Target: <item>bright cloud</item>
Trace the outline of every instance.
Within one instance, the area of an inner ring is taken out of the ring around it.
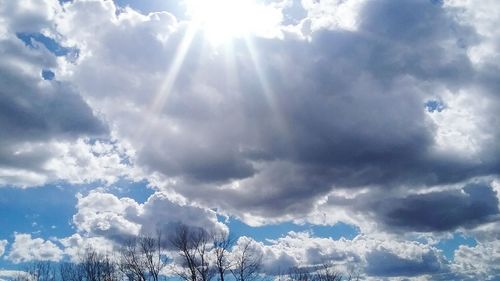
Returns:
[[[15,234],[14,243],[11,245],[11,249],[6,257],[9,260],[15,263],[34,261],[59,261],[62,257],[63,252],[60,247],[55,244],[51,241],[46,240],[39,238],[32,238],[31,234]]]
[[[99,235],[109,239],[124,242],[132,236],[141,234],[146,235],[155,235],[157,230],[161,230],[164,235],[169,236],[176,228],[180,224],[186,224],[193,227],[200,227],[212,232],[227,232],[227,227],[218,221],[215,212],[179,202],[173,201],[174,199],[163,193],[155,193],[143,204],[139,204],[131,198],[118,198],[112,194],[94,191],[86,196],[79,195],[77,207],[77,212],[73,218],[73,221],[79,231],[87,235]]]

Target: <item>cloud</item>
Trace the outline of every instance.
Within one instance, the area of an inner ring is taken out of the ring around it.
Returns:
[[[50,241],[39,238],[32,238],[31,234],[21,234],[16,233],[14,237],[14,241],[9,252],[6,257],[10,261],[17,263],[33,261],[57,261],[61,260],[63,252],[57,245]]]
[[[481,243],[473,247],[461,245],[455,253],[453,265],[455,271],[462,273],[465,278],[472,280],[479,278],[482,280],[497,280],[500,273],[500,268],[499,264],[500,260],[500,254],[499,249],[500,247],[499,240],[489,242]]]
[[[0,280],[3,281],[11,280],[15,280],[15,278],[21,274],[25,273],[24,271],[12,270],[0,270]]]
[[[51,27],[55,16],[61,9],[58,0],[50,0],[42,2],[30,1],[19,1],[13,2],[7,1],[3,1],[0,10],[0,14],[3,19],[3,26],[4,30],[0,29],[0,34],[7,31],[22,32],[38,32],[43,29],[46,30]]]
[[[306,23],[309,30],[307,31],[317,31],[323,29],[337,29],[356,30],[359,23],[359,15],[361,8],[365,4],[366,0],[353,0],[343,1],[339,0],[323,1],[316,1],[306,0],[301,2],[303,9],[307,12]]]
[[[388,277],[393,276],[407,276],[407,277],[448,272],[448,268],[439,251],[431,246],[415,242],[390,239],[395,237],[378,237],[361,235],[351,240],[343,239],[335,240],[328,238],[315,237],[306,232],[298,233],[290,231],[287,235],[276,240],[270,240],[266,244],[254,242],[255,250],[261,253],[263,258],[263,270],[267,273],[272,274],[287,273],[290,268],[297,267],[307,267],[314,268],[326,263],[343,273],[358,273],[370,276]],[[243,240],[248,239],[243,236]]]
[[[472,45],[476,37],[473,30],[454,21],[442,7],[418,1],[406,1],[402,6],[386,1],[376,4],[356,3],[357,27],[354,31],[317,29],[311,36],[311,41],[288,41],[253,38],[253,48],[267,52],[257,52],[258,73],[249,53],[239,43],[234,49],[236,59],[233,68],[243,70],[238,77],[224,82],[210,74],[228,70],[222,55],[203,55],[201,38],[195,35],[175,83],[169,86],[165,105],[155,113],[147,100],[163,94],[162,76],[156,75],[172,68],[172,57],[186,32],[169,14],[159,13],[146,16],[127,10],[116,16],[112,3],[78,2],[67,4],[59,23],[69,42],[81,42],[82,58],[77,65],[69,65],[71,76],[65,77],[75,82],[92,101],[92,96],[99,95],[99,104],[93,103],[116,126],[119,136],[128,139],[137,150],[138,164],[153,172],[159,172],[168,177],[180,177],[179,191],[188,198],[197,198],[200,183],[207,189],[206,193],[216,192],[219,185],[238,179],[240,188],[221,192],[226,202],[238,202],[237,206],[248,206],[246,211],[262,216],[279,216],[290,212],[306,213],[312,209],[317,199],[325,195],[335,186],[348,186],[418,184],[432,185],[463,180],[473,176],[493,173],[499,159],[488,159],[488,148],[493,146],[480,140],[468,147],[479,152],[467,157],[482,157],[481,165],[466,161],[459,155],[448,153],[450,147],[438,143],[440,150],[436,152],[436,134],[450,122],[432,120],[423,106],[430,92],[439,97],[458,82],[465,84],[472,71],[465,49],[451,41],[459,39]],[[87,32],[77,23],[87,9],[92,10],[100,26],[98,34]],[[132,102],[117,112],[114,106],[117,95]],[[267,90],[261,85],[259,76],[277,75]],[[247,194],[257,194],[263,184],[272,188],[261,197],[253,198]],[[416,10],[427,19],[425,25],[420,25],[420,19],[406,13]],[[137,133],[134,127],[146,127],[147,139]],[[407,45],[420,46],[419,51],[404,49]],[[472,131],[459,128],[461,134],[470,135]],[[94,70],[105,69],[112,77]],[[159,122],[150,122],[151,113]],[[405,21],[406,30],[397,29]],[[232,94],[226,89],[235,89],[239,94]],[[209,202],[216,205],[231,204],[223,202]],[[480,136],[485,130],[474,130]],[[479,108],[470,114],[478,115]],[[91,56],[84,55],[87,48]],[[407,16],[396,17],[400,12]],[[293,179],[285,176],[294,173]],[[110,79],[98,79],[103,75]]]
[[[437,256],[431,252],[423,254],[420,259],[414,260],[402,258],[392,253],[388,253],[381,250],[375,250],[366,255],[368,265],[366,271],[368,275],[377,276],[417,276],[427,274],[439,273],[442,267]]]
[[[43,73],[57,68],[60,62],[66,59],[57,57],[49,46],[32,38],[28,38],[25,45],[19,34],[43,34],[43,38],[53,38],[53,44],[57,44],[57,38],[54,34],[54,16],[61,11],[58,1],[32,2],[28,0],[1,4],[0,15],[3,27],[0,31],[0,50],[5,57],[0,64],[0,84],[1,88],[0,115],[0,128],[3,133],[0,143],[0,185],[33,186],[63,178],[57,175],[57,171],[46,166],[48,162],[64,156],[60,146],[71,146],[77,141],[87,138],[106,137],[108,133],[108,127],[97,115],[78,92],[73,84],[57,80],[59,74],[56,70],[53,80],[44,80]]]
[[[8,241],[6,240],[0,240],[0,257],[3,256],[3,255],[5,252],[6,247],[8,243]]]
[[[465,1],[451,0],[445,2],[445,5],[451,9],[456,14],[458,21],[465,25],[472,26],[481,37],[481,41],[477,44],[471,47],[470,52],[471,61],[479,68],[495,66],[492,70],[499,65],[494,58],[498,56],[498,51],[500,46],[498,40],[500,34],[496,29],[492,28],[498,20],[499,5],[494,1],[490,0],[482,2],[481,5],[476,5],[471,1]]]
[[[381,222],[391,227],[424,232],[445,231],[453,230],[459,227],[471,228],[479,224],[497,220],[500,213],[498,206],[498,199],[495,193],[490,186],[481,184],[475,185],[471,184],[460,190],[456,190],[437,192],[433,192],[415,195],[410,195],[404,198],[390,198],[375,202],[372,209],[378,215]]]
[[[74,262],[79,262],[86,252],[87,250],[91,249],[97,252],[104,255],[109,254],[113,252],[115,246],[113,242],[102,237],[84,237],[77,233],[67,237],[59,239],[59,241],[62,245],[65,256],[69,257],[70,260]]]
[[[78,231],[87,236],[101,236],[119,242],[123,242],[135,235],[143,234],[146,235],[156,235],[157,231],[161,231],[162,236],[168,237],[174,232],[179,224],[184,224],[195,227],[200,227],[210,232],[217,231],[222,231],[227,233],[227,227],[223,224],[217,221],[216,212],[198,207],[192,205],[177,201],[166,194],[157,192],[150,196],[146,202],[141,204],[129,198],[119,198],[111,194],[97,191],[92,191],[86,196],[78,195],[77,212],[73,217],[73,221]]]
[[[188,22],[181,22],[167,12],[141,14],[131,9],[117,10],[112,1],[68,1],[55,20],[62,43],[79,48],[81,54],[75,63],[61,61],[55,77],[76,86],[92,109],[103,115],[116,138],[130,145],[135,152],[134,164],[163,182],[158,184],[206,207],[237,215],[251,224],[292,219],[312,213],[331,192],[345,188],[356,190],[368,187],[376,192],[403,187],[409,191],[436,186],[466,182],[476,177],[498,174],[499,160],[495,155],[499,132],[485,125],[494,122],[499,103],[490,88],[484,87],[481,78],[486,73],[470,57],[469,50],[480,44],[481,31],[468,21],[455,17],[457,10],[450,6],[429,1],[377,2],[349,0],[316,3],[304,1],[305,19],[315,26],[306,34],[309,40],[251,37],[251,41],[234,40],[231,52],[216,50],[206,44],[199,32],[192,32]],[[348,9],[352,28],[344,27],[338,14],[319,13],[337,8]],[[447,105],[442,111],[429,112],[424,106],[435,99]],[[465,219],[452,224],[432,228],[450,229],[469,221]],[[384,221],[384,214],[376,217]]]
[[[41,4],[24,1],[1,5],[0,47],[6,58],[0,64],[1,95],[0,129],[11,132],[0,140],[0,184],[30,186],[61,180],[77,183],[103,180],[110,183],[122,176],[148,178],[156,192],[143,205],[131,199],[95,191],[79,197],[74,222],[79,235],[120,241],[129,235],[146,233],[184,221],[211,229],[225,229],[212,210],[241,218],[252,225],[290,220],[328,224],[342,219],[359,225],[366,236],[373,230],[410,236],[416,232],[430,234],[459,230],[479,235],[482,243],[490,243],[498,234],[498,190],[486,182],[500,173],[498,114],[498,55],[500,34],[494,30],[498,15],[496,2],[448,1],[301,1],[301,11],[281,29],[286,36],[266,38],[253,35],[232,41],[228,48],[212,46],[186,21],[182,21],[165,11],[144,15],[130,8],[117,9],[113,1],[74,1],[47,1]],[[322,258],[364,263],[372,276],[412,276],[442,272],[443,264],[435,247],[407,241],[395,241],[393,248],[382,239],[360,238],[354,243],[289,237],[261,246],[268,263],[281,266],[316,262]],[[32,39],[30,47],[15,35],[20,32],[44,34],[64,47],[79,49],[77,58],[56,57],[47,46]],[[43,80],[43,70],[54,72],[54,80]],[[428,110],[433,101],[443,105],[442,110]],[[341,246],[357,248],[351,251],[327,251]],[[309,240],[308,252],[296,250]]]
[[[93,233],[104,236],[115,237],[129,235],[138,235],[141,226],[128,218],[137,218],[139,214],[140,205],[130,198],[124,198],[120,199],[111,194],[95,191],[86,196],[78,195],[77,212],[73,217],[73,221],[79,231],[86,233]]]

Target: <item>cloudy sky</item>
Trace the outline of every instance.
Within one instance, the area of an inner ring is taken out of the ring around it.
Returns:
[[[272,275],[277,269],[333,261],[341,270],[359,270],[366,280],[500,280],[500,29],[500,3],[496,0],[183,0],[44,0],[0,0],[0,281],[32,260],[59,261],[72,258],[85,244],[108,250],[131,235],[167,231],[179,223],[225,231],[254,240],[264,257],[264,271]]]

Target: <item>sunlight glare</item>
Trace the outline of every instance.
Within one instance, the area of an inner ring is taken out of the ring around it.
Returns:
[[[191,19],[196,26],[205,33],[208,40],[215,44],[220,44],[234,38],[240,38],[253,33],[265,36],[270,33],[273,27],[278,26],[281,20],[281,13],[272,7],[259,4],[253,0],[214,0],[210,1],[204,0],[186,0],[188,12]]]

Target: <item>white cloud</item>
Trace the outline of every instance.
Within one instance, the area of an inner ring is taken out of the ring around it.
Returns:
[[[37,32],[41,31],[49,32],[52,27],[53,21],[57,13],[61,11],[60,5],[57,0],[39,1],[32,1],[28,0],[14,1],[2,0],[0,3],[0,20],[2,23],[2,28],[0,28],[0,38],[4,37],[6,31],[25,32]]]
[[[53,179],[63,180],[75,184],[102,181],[108,184],[115,182],[122,177],[126,177],[139,179],[139,171],[134,171],[132,162],[134,158],[133,151],[128,150],[125,146],[116,141],[96,141],[92,143],[87,140],[80,139],[73,143],[54,143],[55,156],[45,163],[44,169],[52,174]]]
[[[73,216],[73,221],[76,226],[78,231],[88,235],[98,235],[121,242],[123,242],[131,236],[142,234],[149,235],[155,235],[159,229],[166,237],[174,232],[179,224],[184,224],[195,227],[200,227],[210,231],[219,231],[228,232],[227,227],[223,224],[217,221],[216,212],[180,202],[173,201],[171,197],[164,193],[158,192],[149,197],[145,203],[141,204],[129,198],[119,198],[111,194],[93,191],[86,196],[78,195],[77,213]]]
[[[129,235],[138,235],[140,230],[140,224],[136,222],[140,212],[140,205],[130,198],[124,198],[120,199],[111,194],[102,193],[97,191],[94,191],[85,197],[81,195],[78,195],[77,212],[72,219],[78,230],[87,233],[94,233],[100,235],[106,234],[110,236]]]
[[[491,280],[495,280],[500,274],[500,240],[495,240],[489,242],[479,243],[475,246],[471,246],[461,245],[455,252],[452,267],[455,271],[464,275],[471,279]]]
[[[5,253],[6,245],[7,247],[8,241],[7,240],[0,240],[0,257]]]
[[[10,250],[6,257],[9,260],[15,263],[34,261],[58,261],[62,258],[63,252],[57,245],[50,241],[39,238],[32,238],[31,234],[20,234],[16,233],[15,235],[14,242],[11,246]]]
[[[88,139],[80,138],[74,141],[52,141],[35,143],[30,142],[15,144],[10,147],[11,152],[21,163],[0,170],[0,185],[12,185],[24,187],[37,186],[61,180],[74,184],[88,183],[98,181],[108,184],[114,183],[120,178],[125,177],[134,180],[139,180],[142,176],[141,170],[133,168],[134,154],[124,146],[117,142],[102,140],[93,141]],[[22,167],[23,162],[31,159],[40,161]]]
[[[434,112],[428,114],[429,118],[433,121],[436,127],[435,145],[436,145],[437,154],[457,155],[463,162],[475,163],[487,161],[495,161],[495,159],[489,159],[491,155],[483,155],[495,147],[497,141],[495,135],[497,132],[491,130],[489,124],[494,121],[495,117],[490,115],[480,114],[483,112],[492,112],[499,106],[488,98],[487,94],[476,88],[468,88],[453,93],[445,89],[439,94],[446,107],[442,112]]]
[[[302,0],[302,5],[307,12],[307,18],[306,20],[311,32],[317,31],[323,29],[343,29],[351,31],[355,31],[357,28],[359,20],[359,12],[366,0],[332,0],[324,1]]]
[[[446,272],[447,268],[439,250],[421,243],[401,240],[394,236],[372,236],[360,235],[352,240],[342,238],[338,240],[327,238],[314,237],[306,232],[290,232],[285,236],[276,240],[269,240],[267,244],[255,242],[256,246],[263,255],[264,270],[269,273],[276,274],[282,271],[286,272],[291,267],[315,266],[329,263],[337,270],[343,273],[357,273],[375,276],[413,276],[425,274],[431,274]]]
[[[478,67],[494,64],[498,62],[498,52],[500,45],[499,39],[500,33],[496,27],[496,23],[500,20],[500,7],[497,1],[493,0],[483,0],[479,6],[477,2],[470,0],[446,0],[445,5],[463,24],[472,26],[481,37],[480,41],[469,49],[468,53],[471,60]]]
[[[0,270],[0,281],[7,281],[14,280],[20,275],[25,274],[25,272],[24,271],[12,270]]]
[[[69,257],[71,261],[75,262],[79,262],[86,252],[86,251],[91,249],[99,253],[104,255],[113,253],[114,248],[114,244],[113,242],[102,237],[84,237],[77,233],[68,237],[59,239],[59,241],[63,246],[65,256]]]

